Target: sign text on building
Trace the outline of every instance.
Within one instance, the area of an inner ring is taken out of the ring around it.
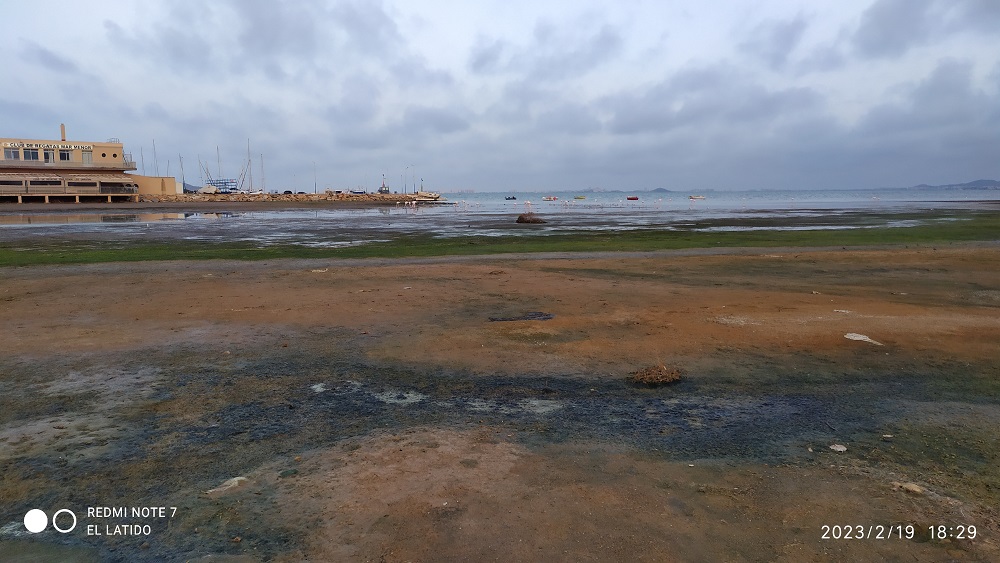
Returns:
[[[51,149],[74,150],[93,150],[93,145],[66,144],[52,143],[36,143],[14,142],[3,142],[3,148],[15,148],[38,149]]]

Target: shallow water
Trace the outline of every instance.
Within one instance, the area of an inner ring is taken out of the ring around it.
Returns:
[[[293,244],[314,247],[340,247],[388,240],[408,234],[427,234],[440,237],[473,236],[536,235],[645,229],[704,231],[831,229],[916,226],[921,222],[900,215],[913,212],[975,209],[996,193],[992,191],[921,190],[877,193],[866,191],[813,192],[710,192],[704,200],[689,200],[686,195],[664,192],[641,192],[638,201],[627,201],[625,192],[590,192],[581,201],[564,192],[557,201],[542,201],[539,193],[519,193],[516,201],[505,200],[503,193],[447,194],[450,204],[417,207],[395,206],[360,208],[284,209],[272,211],[239,211],[207,213],[192,210],[187,212],[111,213],[105,210],[60,213],[33,211],[25,212],[11,206],[0,212],[0,239],[10,241],[64,237],[102,241],[178,240],[214,242],[243,242],[261,246]],[[548,222],[540,225],[515,225],[514,218],[523,212],[534,212]]]

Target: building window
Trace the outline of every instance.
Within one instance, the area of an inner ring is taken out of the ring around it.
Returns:
[[[82,163],[85,164],[93,164],[93,155],[92,151],[82,151]]]
[[[71,161],[71,151],[69,150],[60,150],[59,153],[59,157],[60,161],[65,162]]]
[[[38,149],[23,149],[23,159],[26,161],[39,161],[39,153]]]
[[[4,151],[4,160],[20,160],[20,153],[19,149],[5,148]]]
[[[44,162],[48,164],[49,163],[55,163],[55,150],[45,149],[44,152]]]

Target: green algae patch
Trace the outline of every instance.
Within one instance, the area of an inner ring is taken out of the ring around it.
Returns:
[[[403,235],[387,241],[363,243],[345,247],[321,248],[296,244],[258,245],[245,242],[123,241],[96,246],[92,241],[40,239],[0,245],[0,266],[177,260],[269,260],[287,258],[389,258],[553,252],[648,251],[706,248],[757,247],[803,247],[932,244],[954,242],[1000,241],[1000,213],[982,211],[963,213],[886,214],[881,219],[910,222],[911,226],[874,226],[854,225],[816,227],[809,224],[798,225],[793,217],[772,229],[741,220],[729,221],[724,225],[714,221],[679,224],[671,229],[642,229],[610,232],[538,233],[517,232],[504,236],[437,237],[432,235]]]

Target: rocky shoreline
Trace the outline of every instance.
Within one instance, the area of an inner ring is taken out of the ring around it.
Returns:
[[[275,194],[271,193],[231,194],[210,194],[140,195],[139,203],[183,203],[206,202],[333,202],[381,204],[414,203],[425,199],[416,194],[382,194],[376,193],[362,194],[338,193],[327,192],[319,194]]]

